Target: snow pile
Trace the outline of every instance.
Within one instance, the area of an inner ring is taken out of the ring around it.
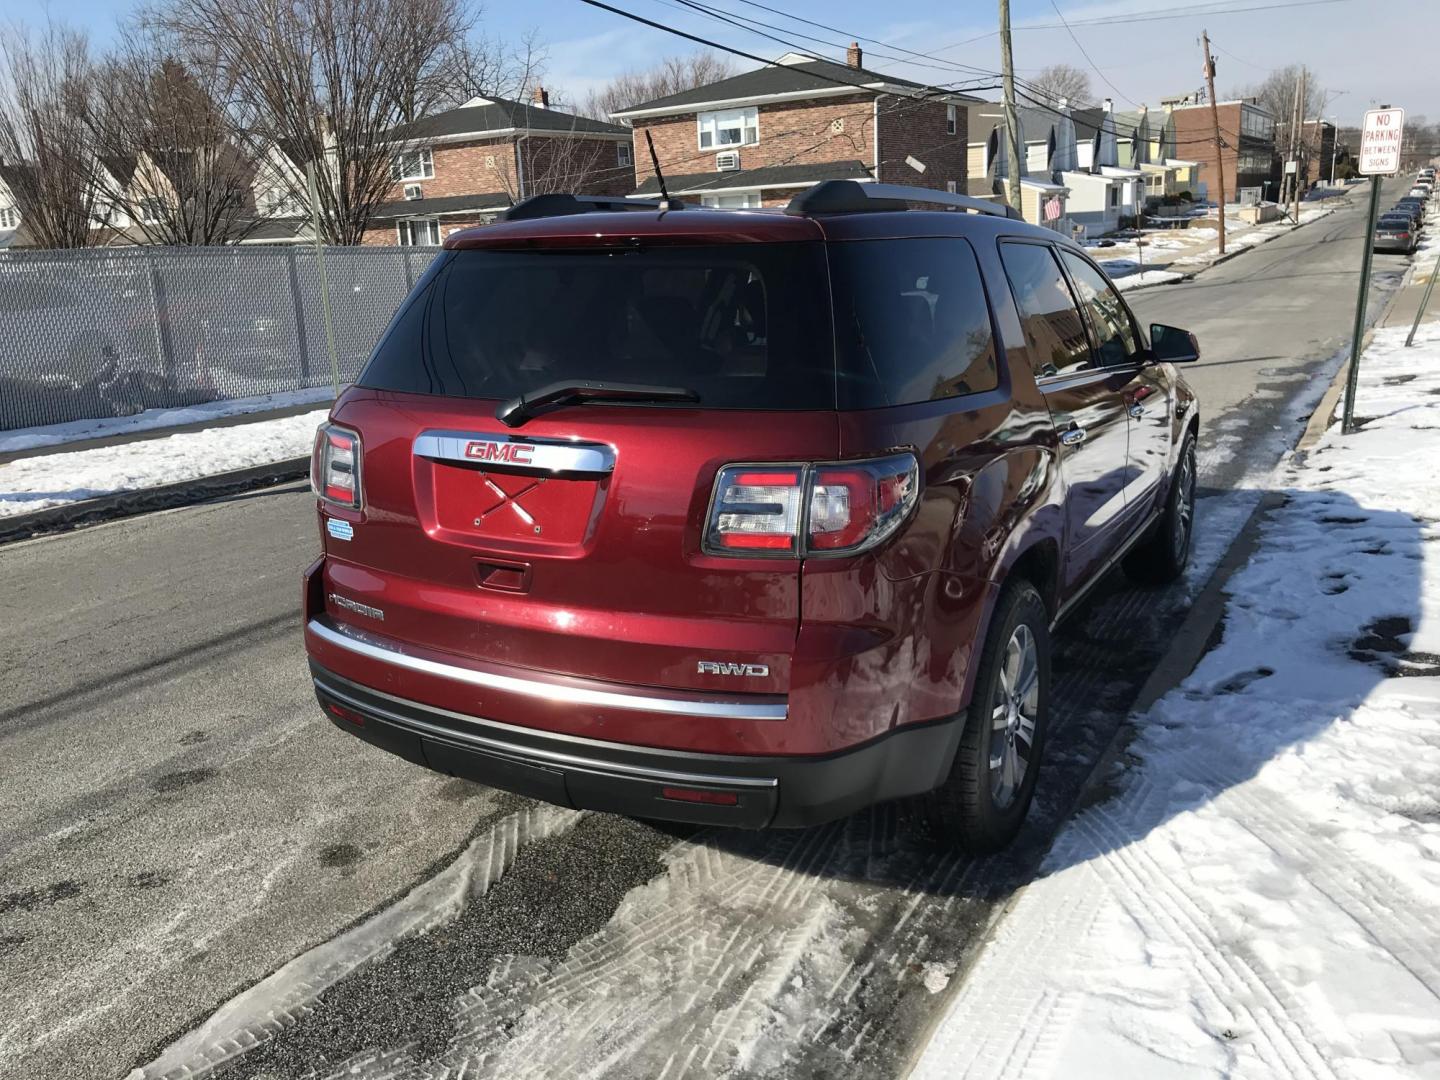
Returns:
[[[176,427],[227,417],[300,405],[332,401],[334,394],[328,386],[280,393],[210,402],[181,408],[148,410],[132,416],[82,420],[65,423],[0,431],[0,453],[9,453],[99,437]]]
[[[300,415],[93,449],[26,458],[0,466],[0,518],[63,505],[118,492],[139,490],[307,456],[311,452],[316,428],[328,415],[324,409]]]
[[[1223,639],[1185,682],[1142,718],[1111,798],[1083,813],[1059,835],[1040,879],[1022,894],[952,1002],[915,1075],[921,1078],[1012,1075],[1041,1076],[1440,1076],[1440,606],[1440,325],[1430,324],[1413,350],[1402,348],[1406,328],[1381,331],[1362,362],[1357,435],[1327,434],[1303,463],[1283,465],[1271,483],[1283,500],[1264,525],[1258,554],[1232,579]]]

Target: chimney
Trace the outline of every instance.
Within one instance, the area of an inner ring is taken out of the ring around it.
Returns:
[[[537,85],[532,92],[532,99],[533,103],[536,107],[548,109],[550,105],[550,101],[548,92],[543,86]]]
[[[1102,107],[1102,111],[1107,114],[1111,113],[1113,110],[1113,104],[1112,99],[1107,97],[1103,100]]]
[[[853,41],[847,49],[846,58],[847,66],[857,70],[862,68],[862,51],[857,41]]]

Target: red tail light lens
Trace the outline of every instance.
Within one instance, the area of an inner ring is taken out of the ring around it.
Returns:
[[[713,498],[706,538],[706,547],[714,552],[732,554],[793,555],[798,553],[805,470],[800,466],[775,468],[743,466],[726,466],[720,473]]]
[[[919,466],[914,454],[903,453],[880,459],[832,464],[793,466],[733,465],[721,469],[708,517],[704,548],[708,553],[737,556],[779,556],[856,554],[875,547],[895,532],[914,506],[919,494]]]
[[[312,458],[311,483],[315,494],[324,502],[352,509],[359,509],[362,504],[362,491],[360,479],[361,446],[359,434],[332,423],[324,423],[317,431],[314,452]]]
[[[918,496],[919,479],[917,459],[911,454],[903,454],[875,461],[833,466],[818,466],[812,470],[808,538],[808,548],[815,553],[836,553],[862,551],[883,542],[905,519]]]

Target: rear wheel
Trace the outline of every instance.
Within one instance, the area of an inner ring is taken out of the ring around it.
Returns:
[[[972,701],[950,775],[942,786],[922,798],[927,818],[936,836],[979,854],[1003,849],[1019,831],[1033,796],[1048,718],[1050,647],[1047,609],[1033,585],[1022,579],[1007,584],[998,600],[990,632],[981,653]]]
[[[1123,564],[1126,572],[1136,582],[1155,585],[1165,584],[1181,576],[1188,564],[1193,531],[1196,478],[1197,474],[1195,440],[1193,434],[1187,434],[1181,450],[1167,498],[1165,510],[1153,534],[1128,554]]]

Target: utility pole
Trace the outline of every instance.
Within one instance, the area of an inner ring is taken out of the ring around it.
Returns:
[[[1281,204],[1289,203],[1291,190],[1298,180],[1298,165],[1295,166],[1297,171],[1292,173],[1290,170],[1297,157],[1297,144],[1300,82],[1297,78],[1295,93],[1292,99],[1292,109],[1287,134],[1287,157],[1284,167],[1285,171],[1282,177],[1282,185]]]
[[[1023,215],[1021,188],[1021,142],[1015,98],[1009,0],[999,0],[999,15],[1002,58],[1002,79],[1005,120],[1011,160],[1007,178],[1007,194],[1010,205]]]
[[[1303,140],[1303,126],[1306,97],[1306,87],[1308,70],[1302,67],[1297,88],[1296,161],[1292,194],[1293,202],[1293,216],[1297,226],[1299,219],[1301,192],[1301,182],[1300,159],[1304,156],[1305,150]]]
[[[1222,153],[1222,144],[1218,116],[1218,105],[1214,89],[1214,79],[1215,65],[1210,53],[1208,38],[1208,31],[1202,31],[1205,62],[1206,91],[1210,106],[1212,121],[1216,166],[1216,179],[1218,198],[1218,254],[1224,255],[1226,245],[1226,226],[1225,217],[1226,197]],[[1237,176],[1239,149],[1237,146]]]

